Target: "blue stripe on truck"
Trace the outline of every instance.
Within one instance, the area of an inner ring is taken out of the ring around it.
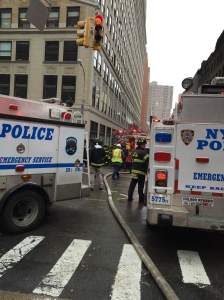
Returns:
[[[31,169],[48,168],[60,168],[75,167],[75,164],[73,163],[60,163],[56,164],[26,164],[24,165],[25,169]],[[21,164],[13,164],[11,165],[0,165],[0,170],[11,170],[17,168],[15,167]],[[82,164],[79,165],[82,166]]]

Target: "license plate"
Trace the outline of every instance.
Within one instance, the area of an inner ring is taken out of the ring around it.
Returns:
[[[150,197],[150,203],[153,204],[168,205],[170,205],[170,195],[156,194],[151,194]]]
[[[200,205],[198,206],[209,207],[213,207],[214,205],[214,200],[212,199],[201,198],[195,197],[184,196],[182,199],[183,206],[184,205],[193,206]]]

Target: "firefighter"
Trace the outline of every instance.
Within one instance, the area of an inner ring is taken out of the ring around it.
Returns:
[[[139,138],[137,142],[137,148],[133,151],[132,158],[132,175],[133,175],[131,180],[128,192],[128,201],[132,202],[133,198],[133,194],[135,189],[136,184],[138,183],[139,202],[142,203],[144,202],[144,191],[145,177],[147,174],[148,167],[149,161],[149,153],[147,149],[145,149],[146,143],[146,139],[142,138]]]
[[[90,156],[91,174],[91,188],[92,192],[94,190],[94,186],[95,184],[99,185],[99,189],[102,190],[103,190],[103,178],[102,174],[101,169],[104,165],[105,159],[105,151],[101,145],[100,142],[96,141],[94,146],[90,152]]]
[[[119,179],[120,175],[119,172],[122,166],[123,162],[123,156],[121,146],[121,144],[116,144],[112,152],[112,160],[111,158],[112,166],[113,170],[112,179]]]

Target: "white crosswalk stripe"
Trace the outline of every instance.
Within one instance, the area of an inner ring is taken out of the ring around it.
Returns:
[[[51,270],[36,289],[33,292],[33,293],[46,295],[56,297],[60,296],[60,295],[79,265],[83,257],[91,243],[91,241],[78,240],[76,239],[72,241],[72,242]]]
[[[124,245],[117,272],[115,279],[115,282],[112,288],[112,295],[111,300],[141,300],[141,288],[140,284],[141,274],[141,261],[132,245],[126,244],[128,245]]]
[[[58,259],[54,266],[50,266],[50,270],[48,274],[44,275],[43,279],[39,278],[40,282],[33,291],[33,294],[55,297],[59,297],[68,283],[77,270],[92,242],[87,240],[74,239]],[[129,244],[125,244],[123,247],[119,262],[111,289],[111,300],[141,300],[141,281],[142,263],[133,246]],[[198,253],[194,251],[178,250],[177,253],[183,283],[190,283],[202,287],[210,285],[210,281]],[[28,236],[23,240],[3,255],[0,259],[0,280],[10,269],[15,268],[19,262],[22,267],[22,259],[46,238],[43,236]],[[75,292],[76,287],[73,287]],[[29,293],[32,291],[26,291]]]
[[[182,272],[183,282],[186,283],[191,283],[200,286],[206,285],[210,285],[210,281],[205,270],[199,255],[198,252],[181,250],[178,250],[177,253],[179,260],[180,267]]]
[[[2,277],[6,272],[8,270],[14,267],[16,263],[20,262],[25,255],[27,254],[43,240],[45,238],[42,236],[30,236],[26,238],[12,249],[10,250],[0,258],[0,277]]]

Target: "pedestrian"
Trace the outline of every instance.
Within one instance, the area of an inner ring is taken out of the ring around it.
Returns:
[[[116,180],[115,179],[117,178],[118,180],[120,176],[119,172],[122,166],[123,162],[123,157],[122,153],[121,144],[117,144],[112,151],[112,160],[111,158],[113,174],[112,175],[112,179]]]
[[[98,185],[99,189],[102,190],[103,190],[103,179],[102,172],[101,170],[104,165],[105,161],[105,151],[99,141],[96,141],[95,144],[90,152],[90,156],[91,174],[91,189],[93,192],[95,184],[96,185]]]
[[[149,161],[149,153],[147,149],[145,149],[146,143],[146,139],[142,138],[139,138],[137,142],[137,148],[133,151],[132,158],[132,178],[129,186],[128,195],[128,201],[132,202],[133,198],[133,194],[135,189],[136,184],[138,183],[138,188],[139,202],[142,203],[144,202],[144,191],[145,177],[147,173]]]

